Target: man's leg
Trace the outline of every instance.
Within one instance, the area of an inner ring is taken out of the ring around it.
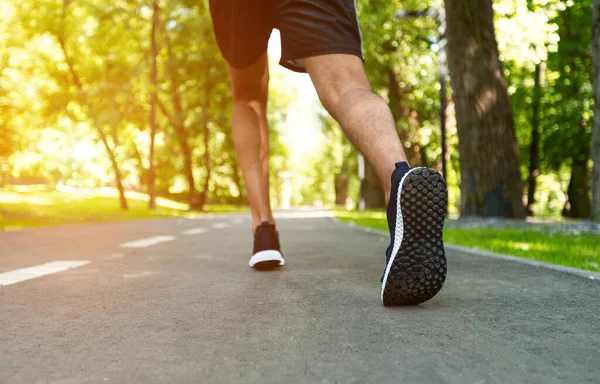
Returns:
[[[406,161],[406,157],[397,133],[391,112],[383,99],[373,93],[369,82],[365,74],[363,62],[358,56],[344,54],[332,54],[303,59],[306,69],[312,80],[322,103],[327,110],[340,124],[350,140],[366,158],[375,170],[381,183],[384,187],[386,204],[389,198],[391,189],[391,176],[397,162]]]
[[[268,129],[266,115],[269,76],[267,56],[266,52],[261,58],[247,68],[237,69],[229,66],[233,95],[232,134],[239,163],[243,174],[251,210],[253,233],[262,222],[274,224],[269,195],[269,154]]]
[[[447,203],[446,183],[437,171],[424,168],[409,169],[390,110],[384,101],[372,92],[364,71],[362,60],[356,56],[344,54],[332,54],[302,59],[324,106],[339,123],[349,138],[375,169],[384,187],[388,203],[387,216],[390,233],[390,244],[386,252],[386,266],[382,279],[381,298],[384,305],[415,305],[429,300],[441,290],[446,274],[446,260],[443,247],[442,232]]]

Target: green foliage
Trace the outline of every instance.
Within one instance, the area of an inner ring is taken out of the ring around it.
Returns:
[[[565,203],[571,165],[576,157],[580,157],[588,151],[591,104],[590,65],[591,43],[590,3],[585,1],[535,0],[498,0],[494,2],[496,35],[511,98],[520,153],[522,175],[525,180],[528,176],[529,156],[532,128],[534,99],[539,96],[542,139],[540,158],[542,175],[538,177],[536,193],[536,215],[559,215]],[[397,10],[421,11],[441,7],[441,1],[405,1],[360,0],[357,2],[362,30],[366,69],[375,91],[388,101],[394,115],[399,135],[413,165],[425,164],[441,169],[439,123],[438,35],[436,21],[429,17],[399,19],[394,15]],[[316,156],[314,160],[324,172],[313,172],[305,186],[305,195],[318,193],[328,195],[319,199],[332,202],[335,167],[322,165],[331,157],[331,148],[338,138],[327,134],[330,129],[327,122],[322,122],[326,143],[320,156]],[[447,125],[449,150],[448,181],[451,212],[455,212],[460,195],[459,187],[460,181],[456,128],[452,108],[449,108]],[[546,67],[538,96],[534,86],[535,65],[541,63]],[[351,173],[351,182],[358,182],[355,173]],[[581,27],[567,30],[567,24]],[[349,155],[344,161],[352,160],[355,156]],[[399,95],[394,95],[394,85]]]
[[[526,0],[503,0],[496,2],[496,33],[511,97],[520,152],[523,178],[527,177],[532,128],[531,124],[535,121],[533,105],[538,97],[542,144],[540,154],[540,162],[543,179],[539,180],[536,195],[537,207],[535,214],[560,215],[566,199],[567,186],[572,165],[578,162],[587,162],[590,141],[592,96],[591,87],[591,4],[586,1]],[[538,95],[535,94],[535,65],[541,63],[543,76]]]
[[[0,180],[33,177],[45,179],[49,185],[61,184],[84,187],[113,185],[115,168],[108,156],[111,152],[127,189],[146,191],[149,162],[149,95],[152,89],[149,80],[151,58],[150,54],[151,4],[145,1],[111,2],[96,0],[83,2],[42,0],[0,4],[0,40]],[[160,1],[158,33],[158,94],[159,104],[155,156],[157,190],[164,195],[183,192],[189,189],[184,174],[185,165],[181,145],[182,133],[190,149],[190,161],[197,191],[206,192],[207,202],[240,203],[244,201],[241,174],[237,165],[230,132],[231,96],[228,74],[215,42],[207,1],[182,1]],[[273,170],[275,174],[286,166],[285,159],[287,155],[278,138],[278,117],[270,113],[272,129]],[[285,109],[285,99],[278,99],[275,109]]]
[[[84,187],[113,186],[114,168],[107,153],[112,152],[126,188],[145,192],[148,178],[149,156],[150,33],[152,13],[151,2],[136,0],[124,2],[51,0],[0,2],[0,184],[24,177],[43,178],[51,185],[63,184]],[[589,0],[495,0],[496,34],[512,101],[524,179],[526,175],[533,114],[535,64],[543,63],[547,66],[541,90],[542,143],[540,156],[542,173],[535,196],[540,205],[535,214],[559,215],[563,205],[573,164],[586,160],[589,150],[591,119],[591,5]],[[184,194],[188,189],[180,136],[182,131],[190,148],[190,159],[197,192],[206,192],[208,202],[237,203],[245,201],[243,182],[237,163],[230,132],[231,95],[228,76],[213,35],[207,1],[160,1],[160,21],[158,31],[158,110],[155,161],[159,194]],[[394,15],[397,10],[424,10],[442,7],[442,0],[358,0],[366,69],[375,91],[390,104],[400,137],[414,166],[424,164],[440,168],[438,37],[436,21],[428,17],[400,19]],[[294,169],[301,194],[293,194],[295,204],[306,204],[318,200],[331,205],[335,200],[336,182],[347,176],[348,195],[356,203],[358,190],[356,153],[332,119],[322,117],[322,140],[304,161],[302,169]],[[271,180],[273,201],[279,205],[283,186],[280,172],[292,170],[289,151],[278,132],[288,119],[288,107],[296,97],[278,80],[273,78],[268,116],[271,123]],[[448,112],[449,171],[448,180],[451,202],[459,200],[459,164],[455,124],[451,107]]]
[[[591,39],[592,35],[591,14],[591,2],[584,0],[567,2],[571,4],[565,7],[553,21],[558,25],[560,40],[557,51],[549,55],[548,60],[550,89],[547,95],[547,113],[544,120],[543,151],[546,164],[550,170],[557,171],[566,162],[586,161],[589,156],[589,147],[591,139],[591,112],[593,101],[591,78],[592,64]]]
[[[375,91],[389,102],[397,122],[397,127],[404,145],[424,148],[425,159],[419,160],[424,164],[438,163],[441,150],[439,146],[439,107],[440,109],[437,46],[438,36],[436,20],[430,17],[403,19],[394,16],[398,9],[420,11],[441,6],[440,1],[407,1],[364,0],[357,2],[362,31],[366,70]],[[399,100],[394,100],[390,87],[396,83],[400,92]]]

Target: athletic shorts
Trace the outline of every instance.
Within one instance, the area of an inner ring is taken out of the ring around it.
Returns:
[[[216,38],[220,49],[226,61],[234,68],[243,69],[254,63],[266,52],[269,38],[274,27],[280,31],[282,52],[280,65],[298,72],[305,72],[302,58],[331,54],[351,54],[362,58],[362,41],[356,11],[355,0],[210,0],[210,6]]]

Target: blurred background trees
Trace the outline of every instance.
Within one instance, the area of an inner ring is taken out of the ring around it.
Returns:
[[[18,183],[39,183],[91,188],[112,187],[119,191],[121,208],[127,209],[126,189],[179,199],[199,211],[207,204],[245,204],[244,188],[229,132],[230,96],[227,73],[214,39],[207,1],[126,1],[24,0],[20,2],[0,1],[0,42],[0,186]],[[600,203],[592,204],[592,130],[594,113],[593,56],[593,21],[598,22],[598,1],[593,6],[589,0],[499,0],[448,2],[440,0],[358,0],[366,67],[375,91],[388,102],[411,165],[441,169],[439,50],[443,47],[438,32],[438,22],[434,17],[399,18],[396,11],[432,11],[446,7],[451,83],[447,88],[446,155],[451,213],[521,217],[525,214],[590,218]],[[357,152],[343,136],[339,127],[315,102],[313,108],[320,134],[311,151],[304,156],[291,156],[295,143],[286,142],[284,129],[295,98],[276,77],[272,81],[270,104],[273,200],[284,207],[285,180],[291,179],[293,205],[324,204],[357,207],[361,193],[367,208],[383,207],[382,191],[367,163],[362,181],[358,179],[359,161]],[[469,58],[475,40],[482,53]],[[467,93],[471,79],[479,93]]]

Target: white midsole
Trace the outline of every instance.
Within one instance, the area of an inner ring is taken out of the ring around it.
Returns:
[[[285,265],[285,261],[282,255],[279,251],[275,250],[267,250],[263,251],[260,251],[256,253],[250,258],[249,262],[249,266],[252,267],[261,262],[270,261],[279,261],[279,266]]]
[[[413,168],[408,171],[402,178],[399,185],[397,195],[397,210],[395,230],[393,242],[393,247],[390,259],[386,267],[382,283],[381,292],[381,299],[383,303],[383,296],[388,277],[390,271],[394,261],[397,253],[402,243],[404,230],[403,225],[403,220],[400,201],[401,201],[401,193],[403,184],[406,177],[410,175],[410,173],[420,168]]]

